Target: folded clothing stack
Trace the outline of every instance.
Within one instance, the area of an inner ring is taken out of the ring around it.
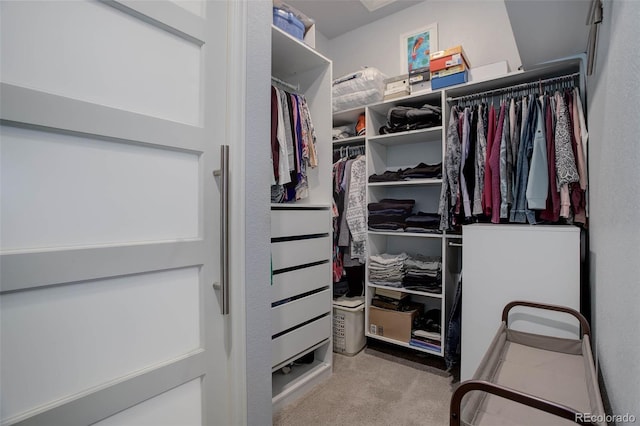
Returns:
[[[395,255],[385,253],[378,255],[371,255],[369,259],[369,282],[378,285],[383,285],[398,288],[402,288],[439,294],[442,294],[442,262],[441,257],[435,256],[426,256],[420,255],[410,256],[405,253]]]
[[[368,204],[369,215],[368,220],[369,229],[383,231],[403,231],[405,227],[405,219],[411,215],[413,208],[415,204],[415,200],[409,199],[384,199],[379,202]]]
[[[405,219],[405,228],[404,228],[406,232],[431,232],[440,233],[439,227],[440,219],[440,215],[436,213],[428,213],[419,211],[414,215],[410,216]]]
[[[441,264],[441,257],[417,255],[413,257],[408,257],[405,261],[405,275],[403,279],[403,287],[407,289],[439,294],[442,293]]]
[[[371,255],[369,259],[369,281],[374,284],[395,287],[401,287],[405,275],[404,268],[405,261],[408,257],[406,253],[395,255],[384,253],[379,255]]]
[[[375,173],[368,178],[369,182],[384,182],[403,181],[415,179],[431,179],[442,178],[442,163],[432,164],[427,164],[422,162],[413,168],[399,169],[395,171],[386,171],[379,175]]]

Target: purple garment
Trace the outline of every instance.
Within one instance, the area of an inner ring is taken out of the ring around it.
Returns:
[[[505,105],[503,104],[500,108],[499,116],[493,141],[491,148],[491,154],[489,160],[489,167],[491,170],[491,180],[490,184],[491,188],[491,202],[492,206],[491,217],[491,223],[500,223],[500,206],[501,202],[500,181],[500,150],[502,135],[504,121]]]

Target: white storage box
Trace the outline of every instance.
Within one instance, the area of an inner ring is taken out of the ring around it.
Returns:
[[[337,304],[341,302],[334,302],[333,307],[333,351],[339,353],[350,356],[357,354],[365,345],[366,341],[364,331],[364,302],[354,307],[344,306]]]
[[[384,95],[386,74],[381,73],[377,68],[366,68],[364,69],[344,76],[333,81],[332,94],[333,111],[334,113],[382,101]]]

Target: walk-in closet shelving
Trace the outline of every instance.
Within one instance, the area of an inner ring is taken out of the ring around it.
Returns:
[[[379,129],[387,123],[389,109],[398,105],[419,107],[425,104],[441,106],[443,101],[443,92],[437,91],[371,105],[366,108],[367,124],[367,176],[414,167],[421,163],[432,165],[443,162],[443,124],[428,128],[381,135]],[[418,255],[440,257],[444,266],[446,254],[445,241],[441,232],[429,233],[370,230],[368,232],[368,244],[369,254],[375,255],[384,253],[395,254],[406,253],[413,256]],[[437,212],[442,180],[439,176],[432,178],[378,182],[368,182],[367,187],[367,203],[375,203],[387,198],[398,199],[415,199],[414,213],[419,211],[433,213]],[[371,283],[367,269],[365,299],[366,305],[365,332],[368,337],[440,356],[444,356],[444,326],[440,335],[441,341],[440,350],[432,350],[412,345],[407,342],[391,339],[372,332],[369,311],[377,288],[399,290],[410,295],[412,302],[421,304],[425,311],[439,308],[441,324],[445,324],[446,284],[442,282],[442,291],[438,293],[397,288]]]
[[[305,96],[315,130],[318,167],[307,169],[309,188],[308,197],[294,202],[271,203],[272,293],[272,403],[276,410],[296,399],[330,376],[332,369],[332,320],[331,235],[332,231],[331,210],[331,167],[332,159],[331,132],[331,61],[276,27],[272,26],[272,79],[284,89]]]

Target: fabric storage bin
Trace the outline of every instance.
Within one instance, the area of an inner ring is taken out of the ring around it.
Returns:
[[[274,25],[281,29],[292,36],[300,40],[304,39],[305,28],[304,24],[292,13],[275,7],[273,9],[273,21]]]
[[[342,306],[334,302],[333,309],[333,351],[339,353],[350,356],[356,355],[365,346],[366,340],[364,332],[364,303],[354,307]]]

